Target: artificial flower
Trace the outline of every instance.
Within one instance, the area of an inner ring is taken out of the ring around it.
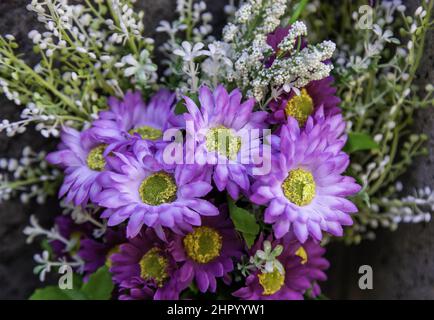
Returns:
[[[175,126],[182,126],[182,117],[176,116],[174,113],[175,94],[165,89],[160,89],[150,100],[148,104],[143,101],[141,92],[137,91],[133,92],[127,92],[122,100],[112,97],[108,99],[109,110],[100,112],[97,119],[92,124],[91,133],[99,140],[107,144],[117,143],[126,141],[134,137],[139,138],[153,142],[162,142],[164,132],[168,129]]]
[[[292,229],[300,242],[304,243],[310,235],[316,239],[321,240],[323,231],[339,236],[343,235],[342,225],[352,225],[351,213],[357,212],[356,206],[350,201],[345,198],[355,194],[361,189],[353,177],[342,176],[349,163],[349,156],[335,148],[343,143],[335,141],[336,134],[328,130],[328,125],[313,126],[310,130],[302,131],[294,118],[288,118],[288,124],[282,127],[280,133],[280,146],[278,151],[273,154],[272,161],[272,171],[267,175],[259,176],[252,188],[251,202],[267,206],[264,216],[264,221],[273,225],[274,234],[277,238],[281,238]]]
[[[234,228],[233,223],[223,211],[219,216],[213,217],[207,217],[202,220],[202,225],[193,228],[193,230],[185,235],[173,235],[173,240],[170,245],[170,251],[174,258],[180,265],[180,280],[184,283],[189,284],[194,280],[200,292],[215,292],[217,287],[216,279],[226,277],[234,268],[234,260],[240,257],[242,253],[242,243]]]
[[[127,232],[127,237],[136,237],[143,225],[154,228],[159,235],[164,238],[162,227],[171,228],[174,232],[182,233],[186,230],[191,230],[191,226],[201,226],[201,216],[215,215],[219,213],[217,207],[201,197],[206,196],[212,189],[207,173],[201,171],[199,167],[194,165],[179,165],[174,168],[167,166],[156,159],[150,151],[146,142],[139,140],[132,145],[131,154],[113,153],[117,161],[113,161],[111,170],[104,173],[99,180],[104,190],[99,193],[95,200],[100,206],[107,208],[102,214],[102,218],[108,218],[108,226],[116,226],[128,219]]]
[[[107,146],[104,142],[97,140],[88,129],[81,132],[69,127],[63,127],[61,135],[61,143],[58,151],[52,152],[47,155],[46,159],[49,163],[60,166],[64,169],[65,178],[59,192],[59,198],[65,196],[66,202],[72,202],[76,205],[86,205],[91,200],[101,191],[101,187],[97,179],[101,172],[105,170],[107,166],[106,158],[104,156],[105,149]]]
[[[195,160],[201,164],[209,164],[205,168],[212,172],[215,185],[220,192],[226,189],[233,199],[238,198],[240,190],[245,192],[249,190],[250,184],[249,177],[252,173],[252,169],[255,165],[251,158],[260,153],[262,129],[266,128],[265,120],[267,115],[264,111],[252,112],[255,102],[253,98],[241,103],[242,95],[240,90],[236,89],[230,93],[220,84],[213,92],[207,86],[202,86],[199,91],[199,107],[191,98],[185,97],[188,113],[184,114],[186,122],[187,133],[194,141],[192,146],[187,143],[187,152],[192,151],[195,155]],[[250,134],[254,129],[258,129],[258,134],[254,136]],[[189,128],[189,123],[193,124],[193,128]]]
[[[119,299],[124,300],[145,300],[149,299],[162,300],[168,299],[173,300],[178,298],[183,286],[179,281],[179,273],[176,264],[167,249],[167,244],[159,238],[151,228],[147,228],[139,233],[136,237],[131,239],[126,243],[120,245],[118,253],[114,253],[111,257],[112,262],[110,271],[113,275],[113,279],[120,287],[120,292]]]

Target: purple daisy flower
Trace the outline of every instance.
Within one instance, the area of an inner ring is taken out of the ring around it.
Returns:
[[[189,112],[184,115],[189,137],[194,140],[194,144],[187,143],[187,152],[194,152],[197,162],[211,164],[205,167],[213,174],[213,179],[219,192],[226,189],[233,199],[238,198],[240,190],[245,192],[249,190],[250,184],[249,177],[255,165],[251,158],[260,153],[261,132],[255,137],[250,137],[251,129],[262,129],[266,128],[265,120],[268,114],[264,112],[252,112],[255,102],[253,98],[241,103],[242,95],[238,88],[229,94],[221,84],[213,93],[207,86],[202,86],[199,91],[200,108],[189,98],[185,96],[186,106]],[[190,122],[194,128],[189,128]]]
[[[356,206],[350,201],[345,198],[357,193],[360,189],[353,178],[342,175],[349,163],[349,156],[337,148],[342,145],[342,141],[335,141],[336,133],[329,131],[330,125],[325,121],[319,125],[312,125],[313,120],[308,119],[309,129],[301,131],[295,118],[288,118],[288,124],[282,127],[280,133],[280,147],[272,156],[272,169],[270,174],[259,177],[252,187],[251,201],[257,204],[267,205],[264,216],[264,222],[273,224],[274,235],[278,238],[282,237],[292,229],[299,241],[304,243],[311,234],[317,241],[322,239],[322,230],[337,236],[342,236],[342,225],[352,225],[352,220],[349,214],[357,212]]]
[[[242,243],[231,221],[223,211],[219,216],[204,218],[200,227],[196,227],[189,233],[184,236],[174,235],[173,239],[170,243],[170,250],[175,260],[181,265],[180,270],[180,281],[188,285],[194,280],[199,290],[202,292],[210,291],[215,293],[217,284],[215,278],[227,278],[227,274],[234,269],[233,259],[239,259],[242,253]]]
[[[250,251],[256,261],[259,257],[265,260],[263,266],[258,268],[246,278],[245,287],[239,289],[232,295],[245,300],[299,300],[303,299],[303,295],[314,286],[313,281],[321,280],[325,280],[326,276],[323,271],[329,267],[328,261],[322,257],[325,251],[320,245],[311,240],[308,241],[302,245],[293,237],[289,234],[280,240],[274,240],[271,235],[265,242],[262,234]]]
[[[152,229],[148,228],[135,237],[129,240],[129,242],[121,245],[119,253],[114,253],[111,258],[112,264],[110,271],[113,275],[113,279],[120,287],[120,292],[119,299],[124,300],[129,299],[142,300],[147,299],[164,300],[168,299],[173,300],[178,299],[179,295],[184,285],[179,282],[179,277],[177,267],[175,262],[167,250],[167,244],[158,237]]]
[[[59,146],[59,151],[52,152],[47,155],[46,159],[49,163],[60,166],[64,169],[65,178],[59,192],[59,198],[66,195],[65,200],[68,202],[73,202],[76,206],[88,204],[89,198],[92,202],[96,195],[101,191],[101,187],[97,180],[98,177],[107,166],[106,160],[103,154],[106,148],[106,144],[102,143],[94,138],[89,130],[79,132],[73,128],[63,127],[61,135],[61,143]]]
[[[83,270],[86,275],[90,275],[96,271],[105,264],[110,268],[112,263],[111,258],[113,254],[119,252],[119,244],[126,242],[125,231],[123,230],[106,229],[107,230],[102,239],[97,240],[93,238],[86,238],[81,241],[80,249],[78,252],[78,254],[83,260],[85,262]]]
[[[212,189],[207,173],[200,170],[194,165],[179,165],[169,168],[157,160],[149,150],[146,141],[137,140],[132,146],[130,155],[113,152],[118,161],[112,161],[112,171],[107,171],[99,178],[104,189],[96,198],[96,203],[103,207],[108,208],[102,213],[102,218],[108,218],[108,226],[118,225],[128,219],[127,232],[127,237],[133,237],[137,235],[143,225],[154,228],[160,237],[165,237],[161,227],[167,227],[178,233],[182,233],[191,230],[191,226],[201,226],[201,215],[215,215],[219,213],[217,208],[209,202],[201,198],[208,194]]]
[[[119,100],[113,96],[109,98],[108,103],[110,110],[99,112],[99,118],[93,122],[91,130],[92,134],[99,140],[109,144],[116,142],[121,143],[130,139],[136,137],[157,143],[162,141],[164,131],[174,126],[182,126],[182,117],[174,115],[174,110],[175,94],[165,89],[161,89],[152,97],[147,105],[142,99],[142,96],[140,91],[126,93],[123,100]]]

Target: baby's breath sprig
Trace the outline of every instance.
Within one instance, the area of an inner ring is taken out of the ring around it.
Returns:
[[[276,55],[267,43],[267,36],[277,28],[285,17],[291,15],[287,1],[251,1],[244,2],[235,14],[233,21],[225,26],[223,33],[223,39],[232,46],[231,58],[234,62],[233,69],[229,74],[229,80],[232,81],[248,95],[254,97],[262,107],[267,106],[268,102],[276,96],[275,90],[286,91],[303,87],[311,81],[323,79],[328,76],[333,66],[324,62],[331,57],[336,47],[331,41],[326,41],[318,45],[310,45],[302,50],[296,41],[307,34],[306,25],[300,21],[294,21],[291,26],[291,30],[279,46],[279,51]],[[263,61],[268,61],[274,54],[272,66],[267,66]]]

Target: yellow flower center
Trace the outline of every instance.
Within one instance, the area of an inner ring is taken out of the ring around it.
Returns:
[[[223,126],[219,126],[208,130],[206,137],[206,146],[207,150],[211,152],[216,151],[221,155],[231,159],[235,158],[237,154],[241,147],[241,138],[234,135],[232,130],[227,128]]]
[[[119,245],[114,247],[109,250],[106,256],[106,260],[105,265],[110,269],[112,266],[112,256],[120,252],[120,247]]]
[[[142,139],[149,140],[156,140],[162,137],[163,135],[161,130],[154,128],[150,126],[144,126],[136,128],[130,130],[129,132],[132,136],[134,133],[138,133],[141,137]]]
[[[273,271],[274,272],[266,273],[262,273],[258,274],[259,283],[260,283],[264,290],[263,291],[263,295],[270,295],[274,294],[280,290],[284,284],[285,278],[285,272],[281,273],[280,272],[276,267]]]
[[[300,95],[294,95],[287,103],[285,108],[285,112],[288,117],[290,116],[294,118],[298,121],[300,127],[304,125],[311,114],[312,114],[314,107],[313,99],[309,95],[306,89],[302,89]]]
[[[289,201],[299,206],[304,206],[310,204],[313,199],[315,195],[315,182],[313,176],[310,172],[300,168],[289,171],[287,178],[282,182],[282,189],[285,196]]]
[[[174,201],[176,199],[177,187],[174,178],[170,175],[164,172],[157,172],[145,178],[141,184],[139,188],[139,193],[143,202],[149,205],[156,206]]]
[[[200,226],[202,227],[195,228],[194,231],[185,236],[183,240],[184,247],[187,254],[190,258],[199,263],[205,264],[211,261],[220,255],[222,247],[222,238],[220,234],[214,229],[206,226]]]
[[[301,264],[306,264],[308,261],[308,256],[306,251],[305,250],[301,245],[295,253],[295,255],[299,256],[302,259]]]
[[[140,275],[142,279],[147,280],[154,280],[157,284],[160,288],[168,277],[167,269],[168,265],[168,259],[163,256],[159,248],[152,248],[145,254],[139,262],[140,268]]]
[[[106,164],[105,158],[104,158],[103,154],[107,145],[103,144],[101,144],[91,150],[88,154],[86,162],[87,162],[88,167],[92,170],[98,171],[102,171],[104,168]]]

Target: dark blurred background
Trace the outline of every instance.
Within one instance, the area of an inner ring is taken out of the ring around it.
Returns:
[[[343,299],[434,299],[434,223],[426,225],[403,225],[395,232],[379,231],[375,241],[367,241],[358,246],[348,247],[342,244],[332,244],[328,249],[328,257],[331,263],[331,267],[328,273],[329,279],[324,287],[325,294],[330,298]],[[51,199],[43,206],[32,203],[23,206],[17,198],[0,205],[0,299],[26,299],[40,283],[32,271],[34,266],[33,255],[41,250],[38,244],[27,245],[22,231],[28,223],[30,214],[36,214],[43,226],[51,226],[53,219],[59,212],[56,199]],[[0,34],[11,33],[17,38],[23,52],[30,53],[32,49],[27,36],[28,31],[39,27],[36,18],[24,8],[31,0],[0,0]],[[434,115],[430,108],[417,114],[417,129],[429,136],[429,156],[418,160],[404,179],[407,185],[418,187],[427,185],[434,188]],[[29,130],[25,133],[8,140],[4,133],[0,134],[0,158],[19,157],[24,146],[31,145],[34,150],[52,149],[57,142],[41,138],[39,133]],[[174,18],[176,0],[137,0],[137,6],[145,11],[145,23],[148,36],[157,36],[154,31],[160,20],[170,20]],[[434,83],[434,32],[427,35],[426,52],[418,80],[421,84]],[[206,0],[208,7],[213,14],[216,36],[224,24],[223,6],[228,2],[223,0]],[[374,275],[373,290],[359,290],[358,285],[358,270],[361,265],[372,265]],[[21,110],[12,103],[0,95],[0,119],[18,119]],[[420,5],[421,0],[402,0],[413,10]]]

